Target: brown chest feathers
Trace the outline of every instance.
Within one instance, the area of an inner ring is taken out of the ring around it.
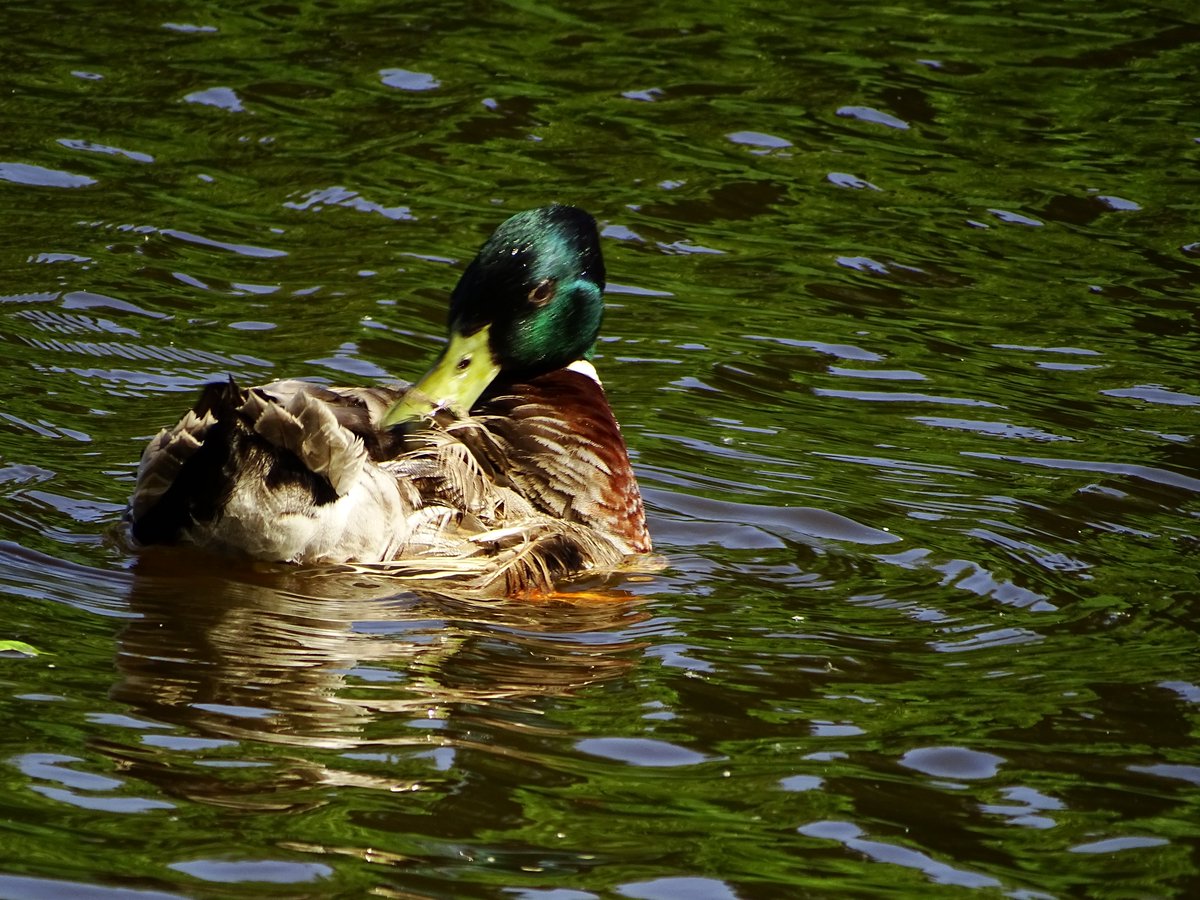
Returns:
[[[561,369],[526,381],[497,385],[486,393],[472,411],[496,442],[495,451],[479,450],[484,456],[493,457],[498,476],[506,477],[515,488],[546,514],[597,529],[625,542],[629,553],[650,552],[651,546],[641,495],[629,461],[626,444],[600,384],[586,374],[569,369]]]

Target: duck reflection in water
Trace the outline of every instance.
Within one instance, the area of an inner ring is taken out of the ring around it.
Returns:
[[[542,698],[562,696],[631,671],[646,644],[629,636],[629,629],[648,617],[626,593],[610,591],[608,602],[530,604],[399,593],[395,579],[307,577],[275,569],[252,568],[216,575],[210,558],[174,551],[146,554],[139,562],[129,604],[137,617],[121,635],[114,697],[151,724],[137,745],[109,743],[99,748],[170,794],[245,809],[297,809],[325,802],[312,788],[333,785],[408,791],[455,777],[447,773],[458,752],[495,752],[478,735],[500,729],[521,732],[539,715]]]

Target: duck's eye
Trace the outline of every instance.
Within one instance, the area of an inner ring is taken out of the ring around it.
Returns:
[[[460,372],[467,370],[470,366],[472,361],[471,355],[465,355],[459,359],[456,365],[456,370]]]
[[[543,306],[550,302],[555,296],[557,285],[554,279],[547,278],[538,283],[529,293],[528,298],[531,303],[537,306]]]

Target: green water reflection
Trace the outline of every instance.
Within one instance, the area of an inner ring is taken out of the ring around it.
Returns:
[[[0,300],[8,389],[0,406],[0,640],[23,640],[43,653],[1,657],[0,896],[122,896],[703,897],[1002,895],[1193,896],[1200,888],[1198,356],[1200,124],[1191,87],[1200,25],[1184,3],[1137,10],[1116,2],[719,4],[87,4],[8,5],[0,16],[8,92],[0,111]],[[141,446],[211,379],[262,381],[296,374],[354,384],[419,374],[441,342],[446,298],[463,260],[509,212],[555,200],[581,204],[601,219],[612,286],[598,365],[634,454],[664,571],[611,585],[608,604],[490,605],[279,569],[248,569],[173,553],[135,559],[117,528]]]

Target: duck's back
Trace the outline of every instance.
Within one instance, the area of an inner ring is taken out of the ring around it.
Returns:
[[[144,451],[130,505],[131,532],[143,544],[189,542],[205,548],[277,561],[318,562],[390,558],[412,533],[414,514],[425,505],[412,483],[394,478],[370,461],[392,452],[380,443],[387,436],[373,425],[398,393],[384,388],[333,389],[301,381],[283,381],[247,389],[230,382],[207,385],[196,405],[174,428],[162,430]]]

